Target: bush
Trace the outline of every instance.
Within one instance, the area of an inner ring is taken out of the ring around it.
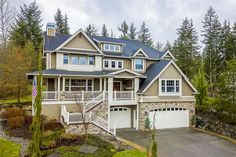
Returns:
[[[145,127],[146,129],[150,129],[150,124],[151,122],[148,117],[146,117],[145,122]]]
[[[63,125],[58,121],[55,119],[50,119],[52,120],[48,120],[44,122],[44,120],[42,125],[44,130],[49,130],[54,131],[63,129]]]
[[[15,117],[24,116],[25,114],[25,110],[18,107],[11,107],[13,108],[7,108],[6,111],[5,115],[6,113],[6,118],[10,118]]]
[[[23,126],[25,123],[25,118],[22,116],[15,116],[17,117],[12,117],[7,120],[7,126],[12,129],[13,128],[23,127]]]
[[[46,150],[51,149],[56,147],[56,142],[53,140],[45,141],[43,140],[40,147],[41,149]]]
[[[72,134],[69,134],[63,133],[60,138],[60,143],[64,145],[79,145],[84,143],[85,139],[83,136],[76,135]]]
[[[106,141],[101,139],[100,137],[93,135],[89,135],[85,142],[87,144],[95,146],[106,149],[107,150],[115,149],[114,148],[114,146],[110,143]]]

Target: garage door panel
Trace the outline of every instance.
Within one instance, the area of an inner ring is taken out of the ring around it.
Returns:
[[[112,129],[114,128],[114,124],[116,124],[116,128],[127,128],[131,127],[131,110],[128,108],[120,107],[116,107],[118,108],[111,108],[110,113],[110,128]]]
[[[151,122],[152,125],[153,123],[153,118],[155,113],[156,113],[155,118],[155,122],[154,120],[155,126],[155,128],[160,129],[171,128],[188,127],[189,127],[189,110],[180,110],[176,111],[156,111],[149,112],[149,118]]]

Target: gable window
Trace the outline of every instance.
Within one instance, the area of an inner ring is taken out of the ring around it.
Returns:
[[[63,57],[63,62],[64,64],[68,64],[69,62],[69,58],[68,54],[64,54]]]
[[[142,59],[134,59],[134,64],[135,70],[140,71],[144,70],[144,60]]]
[[[116,62],[114,61],[111,62],[111,67],[114,68],[116,67]]]
[[[104,61],[104,66],[105,68],[109,68],[109,62],[108,61]]]
[[[180,93],[180,80],[178,79],[164,79],[166,80],[161,80],[161,94],[164,95],[179,95]]]
[[[95,60],[94,57],[95,56],[89,56],[89,65],[94,65]]]
[[[106,51],[111,51],[116,52],[120,52],[120,45],[112,44],[104,44],[104,48],[103,46],[105,52]]]
[[[71,56],[71,64],[79,64],[79,57],[77,56],[73,56],[75,55]]]
[[[123,65],[122,62],[119,61],[118,64],[118,68],[122,68]]]

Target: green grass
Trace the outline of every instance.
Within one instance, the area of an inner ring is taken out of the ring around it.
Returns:
[[[19,157],[20,149],[21,149],[21,145],[19,144],[13,143],[15,142],[8,141],[4,139],[0,138],[0,156],[5,157]]]
[[[146,154],[146,153],[138,151],[139,150],[124,150],[126,151],[122,151],[117,153],[112,157],[147,157]]]
[[[15,97],[14,99],[0,100],[0,104],[10,104],[17,103],[17,99]],[[28,96],[25,96],[21,98],[20,97],[20,101],[21,103],[30,102],[32,101],[32,96],[30,95],[26,95]]]

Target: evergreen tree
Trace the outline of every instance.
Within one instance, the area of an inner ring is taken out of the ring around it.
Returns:
[[[162,43],[158,41],[156,44],[155,49],[159,51],[162,51],[163,44]]]
[[[32,132],[32,140],[29,145],[28,149],[29,153],[30,156],[35,157],[40,157],[42,156],[42,152],[41,152],[40,148],[42,141],[42,135],[41,118],[41,114],[42,106],[41,108],[42,98],[42,52],[39,52],[38,63],[38,70],[39,74],[37,77],[37,94],[33,105],[34,109],[34,115],[33,120],[31,124],[30,128]]]
[[[64,31],[64,18],[62,14],[62,11],[58,8],[56,13],[54,17],[54,19],[56,23],[56,32],[62,34]]]
[[[114,33],[112,29],[111,28],[111,32],[110,36],[111,38],[115,38],[116,35]]]
[[[141,31],[140,29],[138,39],[143,43],[146,45],[151,46],[153,45],[153,39],[152,41],[150,30],[146,27],[146,23],[144,21],[141,26]]]
[[[61,33],[66,34],[70,34],[70,30],[68,22],[68,17],[66,13],[65,16],[63,26],[63,32]]]
[[[193,25],[193,21],[186,18],[183,21],[183,22],[179,29],[177,29],[177,33],[178,37],[175,41],[174,43],[173,50],[175,56],[177,60],[177,63],[181,70],[185,73],[187,77],[192,78],[193,78],[195,73],[197,65],[196,59],[199,55],[199,51],[198,38],[197,33]]]
[[[167,41],[163,49],[163,51],[172,51],[172,46],[170,42],[168,41]]]
[[[17,45],[24,47],[26,43],[30,42],[33,43],[35,50],[38,51],[42,42],[42,35],[41,26],[42,28],[41,21],[42,21],[41,16],[41,12],[36,4],[35,0],[34,2],[32,2],[27,6],[25,3],[24,5],[20,7],[20,13],[18,13],[16,20],[16,22],[13,28],[13,30],[11,36],[11,40]]]
[[[219,75],[219,74],[216,69],[220,69],[216,66],[221,66],[219,57],[220,53],[220,38],[221,24],[218,19],[218,17],[212,7],[210,7],[207,12],[204,18],[203,25],[204,30],[203,31],[202,30],[204,39],[203,42],[205,45],[204,49],[203,50],[203,54],[205,62],[205,69],[208,76],[209,77],[210,89],[211,96],[214,96],[216,91],[216,88],[217,78]]]
[[[108,37],[109,36],[108,31],[105,24],[103,24],[102,31],[101,35],[104,37]]]
[[[126,22],[125,20],[121,25],[121,27],[118,27],[118,29],[121,33],[121,34],[120,38],[123,39],[128,39],[129,37],[128,36],[128,32],[129,28],[127,23]]]
[[[86,27],[85,32],[86,34],[90,36],[95,36],[99,34],[97,32],[99,31],[95,28],[97,27],[93,24],[90,24]]]
[[[135,40],[136,38],[137,33],[136,30],[136,26],[135,28],[134,23],[131,23],[129,30],[128,37],[129,35],[129,39]]]

